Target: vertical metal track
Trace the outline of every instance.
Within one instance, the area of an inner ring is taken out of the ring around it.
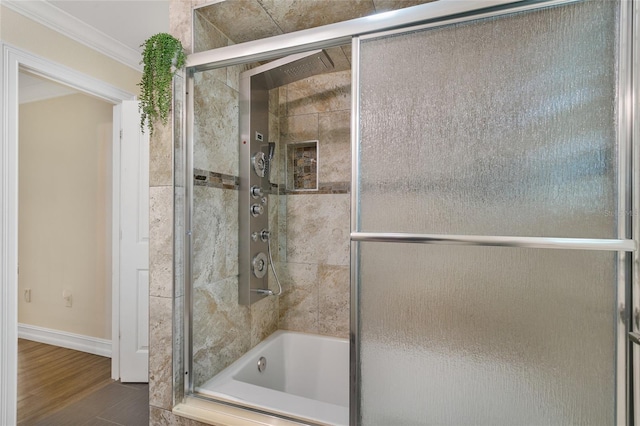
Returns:
[[[631,187],[632,179],[632,156],[631,145],[633,126],[633,113],[632,58],[632,3],[627,1],[621,1],[619,12],[619,53],[618,76],[618,103],[617,107],[618,121],[618,180],[617,233],[619,238],[627,238],[631,237],[633,215]],[[621,315],[617,318],[616,379],[616,425],[634,424],[628,408],[632,405],[631,373],[632,369],[631,360],[631,345],[626,336],[632,327],[631,320],[632,303],[631,298],[631,269],[630,256],[636,257],[636,253],[628,254],[624,252],[618,252],[617,261],[617,304]]]
[[[193,200],[193,174],[192,167],[193,163],[194,107],[194,70],[188,70],[186,77],[186,98],[185,107],[187,112],[186,116],[185,141],[183,145],[184,153],[185,190],[184,201],[184,237],[184,355],[184,374],[185,396],[193,392],[192,329],[193,314],[192,305],[192,269],[191,265],[193,249],[192,244],[192,222]]]
[[[640,47],[637,41],[640,36],[639,29],[640,22],[639,18],[640,8],[638,1],[634,0],[631,4],[625,6],[629,15],[627,20],[631,26],[631,31],[627,29],[626,34],[621,31],[621,37],[630,38],[630,65],[631,85],[627,100],[629,111],[631,131],[631,138],[628,149],[631,168],[631,238],[637,243],[640,239],[640,167],[638,141],[640,136],[639,115],[637,103],[640,98],[640,84],[638,66],[638,60],[640,56]],[[640,406],[640,390],[637,378],[640,371],[640,351],[637,347],[627,351],[628,359],[628,369],[627,378],[629,382],[627,392],[628,415],[627,424],[632,425],[640,422],[638,418],[638,410]],[[638,331],[637,316],[640,308],[639,257],[638,250],[630,255],[631,259],[631,280],[629,300],[630,308],[629,318],[631,322],[628,326],[629,330]]]
[[[177,223],[179,223],[177,214],[178,208],[177,188],[181,185],[179,179],[184,179],[185,170],[184,163],[184,138],[179,144],[181,154],[177,156],[176,149],[176,133],[180,132],[181,138],[184,133],[184,126],[185,122],[184,115],[184,81],[185,73],[179,70],[174,77],[172,83],[173,117],[171,124],[172,145],[171,158],[173,182],[173,191],[172,252],[173,256],[172,269],[173,290],[172,295],[172,337],[173,347],[176,347],[176,335],[178,318],[180,317],[184,325],[184,316],[183,312],[178,312],[178,295],[180,287],[184,288],[184,279],[181,283],[177,281],[176,273],[178,262],[184,262],[183,253],[177,253],[177,239],[182,237],[178,233]],[[174,356],[172,360],[173,406],[181,402],[176,400],[176,389],[178,386],[176,379],[176,369],[183,369],[182,366],[177,366]],[[182,108],[180,119],[180,124],[176,123],[176,100],[180,97]],[[179,88],[183,90],[178,90],[177,83],[178,79],[183,80]],[[182,163],[180,165],[176,164],[178,160]]]
[[[359,391],[360,387],[359,330],[359,291],[360,285],[359,276],[359,242],[351,240],[350,266],[350,379],[350,398],[349,405],[350,426],[359,424],[360,406]],[[359,85],[360,41],[359,37],[354,37],[352,41],[352,48],[351,117],[351,154],[352,158],[351,173],[351,215],[350,222],[351,234],[360,231],[359,212],[359,166],[360,136],[360,90]]]

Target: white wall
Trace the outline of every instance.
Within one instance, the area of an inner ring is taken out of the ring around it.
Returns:
[[[19,115],[19,227],[18,231],[19,251],[19,322],[26,324],[105,339],[111,339],[110,269],[111,235],[110,197],[111,183],[112,105],[81,94],[77,94],[43,101],[21,104]],[[72,307],[66,307],[62,295],[64,288],[72,292]],[[25,302],[24,293],[25,289],[31,289],[31,303]]]

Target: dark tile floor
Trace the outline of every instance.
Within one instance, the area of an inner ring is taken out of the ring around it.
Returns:
[[[101,388],[79,401],[35,423],[36,426],[112,426],[116,425],[125,426],[149,426],[149,407],[148,384],[123,384],[119,382],[115,382]]]

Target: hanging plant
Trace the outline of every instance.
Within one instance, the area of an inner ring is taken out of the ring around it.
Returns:
[[[143,132],[146,121],[153,136],[153,122],[159,119],[166,126],[171,108],[172,94],[172,79],[178,69],[184,66],[186,58],[181,42],[170,34],[164,33],[159,33],[146,40],[141,46],[143,50],[141,63],[144,67],[141,82],[138,84],[141,88],[140,100],[141,128]]]

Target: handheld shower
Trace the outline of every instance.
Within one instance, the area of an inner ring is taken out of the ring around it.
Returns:
[[[270,183],[271,181],[271,173],[272,167],[271,167],[275,152],[275,142],[269,142],[268,145],[267,163],[266,177],[268,182]]]
[[[255,290],[257,293],[269,296],[278,296],[282,294],[283,290],[278,276],[275,267],[272,255],[271,246],[271,235],[269,231],[264,228],[260,233],[260,237],[262,241],[266,241],[268,245],[268,259],[270,264],[279,289],[277,293],[276,293],[269,289],[259,289]]]
[[[273,159],[275,151],[275,142],[269,142],[268,145],[268,158],[270,162]]]

